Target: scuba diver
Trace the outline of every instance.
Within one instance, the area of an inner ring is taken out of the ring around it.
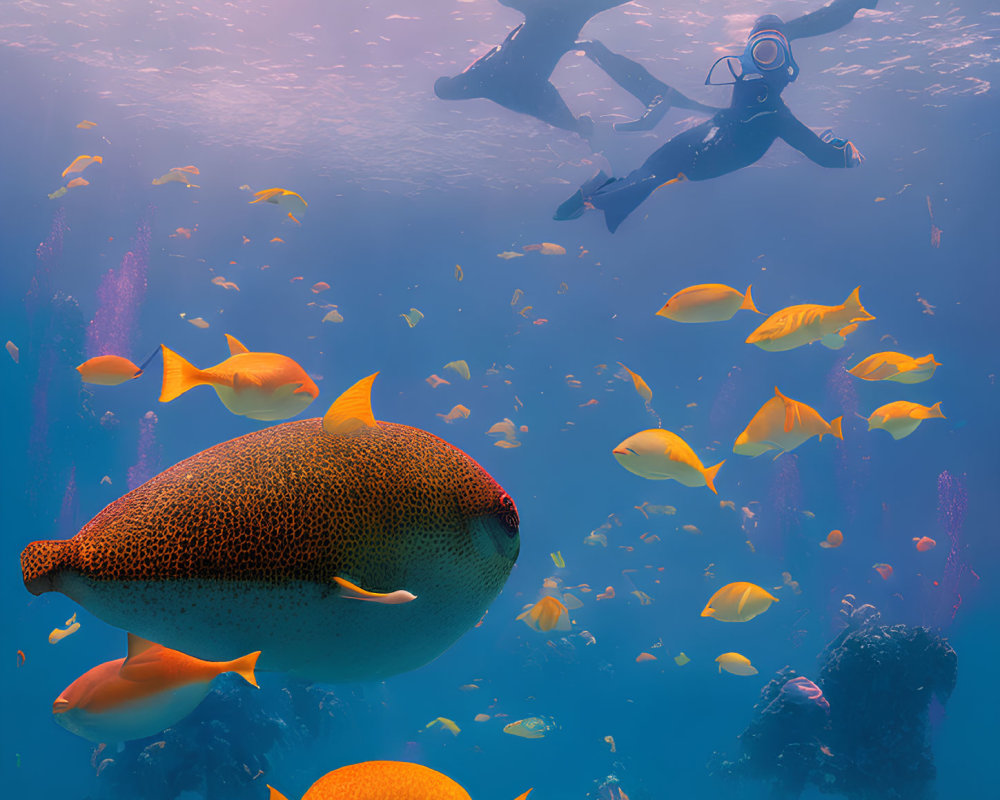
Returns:
[[[589,139],[594,133],[595,123],[589,115],[575,117],[549,79],[558,62],[567,51],[574,49],[580,30],[596,14],[623,4],[629,0],[498,0],[501,4],[524,13],[525,21],[512,30],[505,40],[470,65],[460,75],[439,78],[434,85],[435,95],[444,100],[484,98],[516,112],[530,115],[555,127],[573,132]],[[673,102],[680,106],[713,110],[676,93]]]
[[[587,207],[604,211],[606,225],[612,233],[657,188],[682,180],[708,180],[756,163],[779,137],[821,166],[832,168],[858,167],[865,159],[851,141],[835,138],[829,130],[819,137],[795,117],[779,96],[786,86],[797,78],[799,70],[791,51],[788,29],[798,38],[825,33],[849,21],[861,5],[858,0],[836,0],[830,6],[787,24],[775,15],[764,15],[755,22],[742,56],[724,56],[714,63],[706,80],[707,85],[734,85],[730,107],[717,111],[712,118],[673,137],[650,156],[642,166],[620,180],[599,172],[558,208],[553,219],[566,221],[581,216]],[[660,105],[669,108],[670,95],[655,88],[658,81],[638,65],[612,53],[598,43],[587,43],[587,52],[598,63],[608,63],[609,75],[626,88],[636,87],[639,100],[648,99],[647,113],[636,122],[640,130],[657,124]],[[723,63],[733,80],[713,82],[713,75]],[[664,100],[655,103],[658,94]]]

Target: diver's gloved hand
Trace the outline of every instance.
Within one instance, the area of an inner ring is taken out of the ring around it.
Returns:
[[[657,95],[649,104],[645,112],[637,119],[625,122],[614,123],[614,131],[619,132],[642,131],[652,130],[662,119],[670,109],[671,105],[663,95]]]
[[[833,131],[828,129],[821,134],[820,139],[824,142],[844,151],[845,163],[845,168],[851,168],[859,166],[864,162],[865,158],[851,141],[840,138],[834,136]]]

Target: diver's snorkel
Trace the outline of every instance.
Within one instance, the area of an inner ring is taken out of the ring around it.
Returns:
[[[781,31],[770,29],[763,29],[752,34],[749,38],[743,54],[739,56],[723,56],[712,65],[705,82],[706,85],[732,85],[741,80],[767,79],[768,75],[775,75],[776,71],[783,70],[788,82],[794,81],[799,73],[799,68],[794,59],[787,37]],[[712,81],[714,69],[724,61],[734,80],[716,82]]]

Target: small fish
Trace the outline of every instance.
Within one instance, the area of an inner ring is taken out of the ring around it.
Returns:
[[[861,306],[858,286],[841,306],[829,306],[810,304],[791,306],[774,313],[749,335],[746,342],[767,351],[774,352],[789,350],[818,341],[828,334],[839,331],[851,323],[876,319]]]
[[[565,255],[567,251],[565,248],[557,244],[546,242],[542,242],[544,243],[527,245],[521,248],[526,252],[538,252],[543,255]]]
[[[636,663],[640,663],[650,661],[657,661],[657,657],[647,652],[641,652],[635,659]]]
[[[192,165],[182,167],[173,167],[166,173],[158,178],[152,179],[152,184],[158,186],[173,182],[183,183],[186,187],[193,188],[201,188],[191,181],[191,176],[200,174],[198,168]]]
[[[76,128],[85,130],[90,129],[97,126],[97,123],[87,120],[83,120],[75,125]]]
[[[483,722],[487,721],[491,718],[489,714],[479,713],[475,715],[474,720],[476,722]]]
[[[319,281],[312,286],[310,290],[315,294],[325,291],[329,290],[331,288],[330,284],[324,281]]]
[[[730,319],[740,310],[749,310],[759,314],[751,295],[751,286],[742,294],[735,289],[723,284],[701,284],[686,288],[676,293],[657,311],[655,315],[683,323],[701,323],[725,321]]]
[[[320,394],[317,385],[294,360],[280,354],[251,352],[235,338],[227,334],[231,354],[229,358],[217,365],[203,370],[197,368],[166,346],[162,347],[164,367],[160,402],[170,402],[195,386],[208,385],[214,389],[222,402],[232,413],[254,419],[267,421],[288,419],[302,412]]]
[[[701,617],[710,617],[723,622],[746,622],[765,612],[773,602],[778,602],[778,599],[761,587],[749,582],[734,582],[722,587],[714,593],[701,613]]]
[[[5,348],[11,358],[15,364],[19,364],[19,348],[12,341],[8,340],[6,343]]]
[[[671,432],[663,429],[647,429],[631,436],[618,445],[613,451],[614,456],[625,469],[641,477],[652,480],[662,480],[673,479],[689,487],[707,486],[715,494],[714,480],[724,461],[710,468],[705,467],[691,448],[682,438]]]
[[[675,662],[678,666],[682,667],[689,663],[691,659],[683,652],[682,652],[673,658]]]
[[[461,265],[456,264],[454,271],[454,276],[457,282],[462,282],[464,275]]]
[[[914,432],[925,419],[945,419],[939,402],[930,407],[907,401],[896,401],[877,408],[868,418],[869,431],[876,428],[886,430],[896,440],[904,438]]]
[[[515,258],[519,258],[524,256],[524,254],[513,251],[505,251],[498,254],[497,253],[497,257],[505,260],[509,260]]]
[[[641,376],[631,370],[622,363],[617,362],[625,371],[632,380],[635,390],[644,401],[649,404],[652,398],[652,390]]]
[[[469,367],[466,361],[462,360],[450,362],[444,365],[444,369],[453,371],[466,380],[470,380],[471,376]]]
[[[530,717],[510,723],[504,727],[503,732],[523,738],[532,739],[536,739],[543,738],[547,733],[552,732],[555,728],[554,722],[550,719],[539,717]]]
[[[615,753],[616,751],[616,745],[613,736],[607,735],[603,739],[610,747],[610,752]]]
[[[68,192],[68,188],[66,186],[62,186],[53,192],[48,194],[48,199],[57,199],[63,197]]]
[[[56,628],[51,631],[48,636],[48,640],[50,644],[55,644],[78,631],[80,627],[80,623],[75,621],[75,616],[65,624],[68,626],[64,629]]]
[[[72,163],[61,172],[61,178],[72,173],[82,172],[90,165],[95,163],[99,164],[103,164],[103,157],[99,156],[80,155],[75,158]]]
[[[758,670],[752,665],[749,659],[739,653],[729,652],[721,655],[714,660],[719,663],[719,674],[724,670],[731,674],[739,676],[750,676],[758,674]]]
[[[935,361],[933,353],[920,358],[914,358],[897,352],[887,351],[871,355],[847,371],[854,376],[867,381],[890,381],[906,384],[914,384],[926,381],[932,377],[940,363]]]
[[[436,374],[429,375],[425,380],[432,388],[436,388],[441,385],[448,385],[451,383],[447,380],[442,378]]]
[[[67,188],[75,188],[89,185],[91,183],[85,179],[81,177],[76,177],[68,182]]]
[[[414,327],[424,318],[424,314],[417,309],[411,307],[409,312],[400,315],[407,323],[410,328]]]
[[[334,308],[327,312],[322,319],[321,322],[342,323],[344,318],[338,309]]]
[[[127,358],[112,355],[96,356],[76,367],[84,383],[109,386],[115,386],[138,377],[142,374],[142,370]]]
[[[257,686],[254,669],[259,653],[252,653],[233,661],[217,662],[204,661],[128,634],[128,657],[104,663],[86,672],[62,692],[52,705],[55,721],[73,733],[94,742],[119,742],[150,736],[178,722],[194,710],[208,694],[212,680],[222,673],[235,672],[253,686]]]
[[[936,541],[929,537],[924,536],[920,537],[915,537],[911,540],[915,543],[916,550],[919,552],[926,552],[936,547]]]
[[[562,569],[566,566],[564,559],[560,551],[555,551],[557,552],[549,553],[554,563],[557,568]]]
[[[447,730],[454,736],[458,736],[461,730],[455,722],[449,719],[441,717],[438,717],[426,724],[425,729],[435,728],[441,730]]]
[[[883,563],[877,563],[872,566],[880,575],[883,580],[887,580],[893,575],[893,568],[891,565]]]
[[[450,423],[458,419],[464,419],[469,417],[471,413],[469,409],[463,405],[457,404],[446,414],[435,414],[439,417],[446,423]]]
[[[522,612],[516,619],[523,622],[535,631],[545,633],[552,630],[565,631],[571,630],[567,607],[559,600],[550,596],[546,596]]]
[[[263,190],[254,193],[254,199],[248,202],[251,204],[265,202],[281,206],[290,213],[294,212],[299,213],[304,212],[308,204],[300,195],[295,192],[279,188],[272,188]]]

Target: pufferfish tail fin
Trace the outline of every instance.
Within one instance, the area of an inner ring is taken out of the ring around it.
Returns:
[[[270,792],[268,800],[288,800],[285,796],[273,787],[267,784],[266,787]]]
[[[43,540],[30,543],[23,550],[21,556],[22,577],[26,588],[34,595],[38,595],[55,590],[54,575],[69,565],[72,550],[67,547],[69,540]]]
[[[193,387],[206,382],[201,371],[181,356],[162,344],[163,366],[163,378],[159,402],[170,402]]]
[[[515,798],[515,800],[527,800],[528,796],[533,790],[533,788],[529,788],[527,791]]]

